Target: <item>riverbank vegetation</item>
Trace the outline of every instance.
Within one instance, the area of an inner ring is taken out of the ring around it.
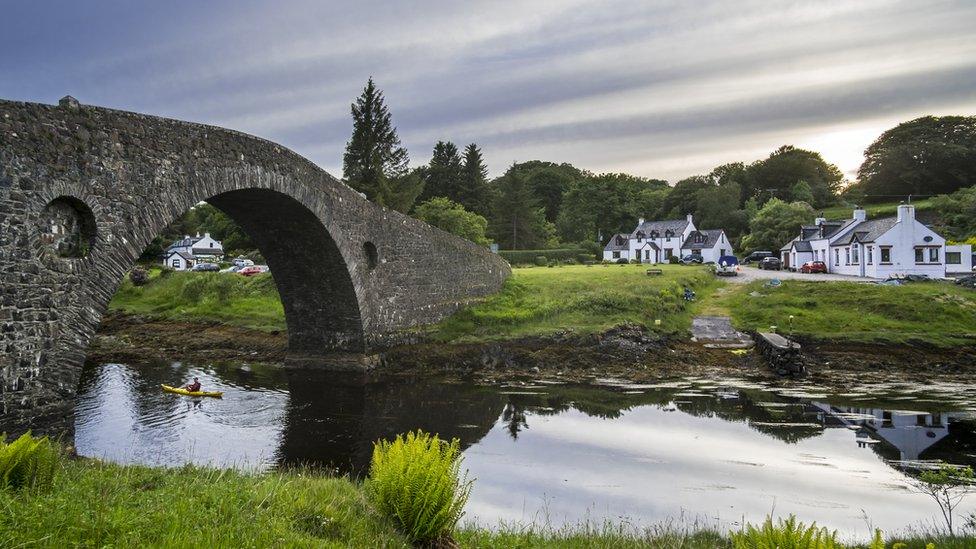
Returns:
[[[214,322],[263,331],[280,331],[286,329],[283,307],[271,274],[261,274],[250,277],[224,273],[176,272],[156,268],[150,271],[149,282],[136,286],[127,276],[109,304],[109,310],[158,319],[194,322]]]
[[[675,265],[659,265],[662,274],[648,276],[646,265],[608,265],[543,267],[516,269],[501,291],[480,303],[461,311],[432,328],[431,333],[436,340],[444,342],[475,342],[565,333],[581,334],[598,333],[625,324],[636,324],[663,334],[683,333],[689,329],[692,316],[699,302],[689,302],[684,299],[684,288],[690,288],[700,296],[709,295],[719,282],[706,268]]]
[[[52,488],[42,492],[0,490],[0,547],[412,547],[411,543],[390,518],[378,511],[371,503],[361,483],[345,477],[337,478],[307,470],[295,470],[252,473],[187,466],[176,469],[115,465],[87,459],[60,459]],[[688,526],[663,525],[647,527],[605,523],[559,528],[535,525],[504,525],[488,530],[468,524],[454,532],[454,541],[461,547],[510,548],[560,547],[583,548],[610,547],[745,548],[768,528],[764,527],[740,544],[734,540],[740,533]],[[973,538],[921,534],[913,534],[910,539],[890,538],[884,545],[838,544],[829,547],[889,547],[924,548],[930,540],[939,548],[972,547]],[[769,539],[783,539],[783,529],[773,525]]]
[[[936,282],[915,283],[896,286],[847,282],[815,282],[787,280],[777,287],[770,287],[760,280],[724,293],[715,303],[730,312],[733,323],[738,329],[758,331],[774,326],[783,334],[790,333],[820,341],[839,341],[900,344],[929,344],[944,347],[976,345],[976,292],[953,284]]]

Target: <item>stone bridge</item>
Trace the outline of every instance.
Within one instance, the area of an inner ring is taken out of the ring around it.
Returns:
[[[496,292],[510,272],[507,263],[485,249],[406,216],[374,204],[303,157],[275,143],[227,129],[83,105],[68,96],[55,106],[0,100],[0,364],[1,433],[54,425],[69,419],[87,347],[113,294],[142,251],[163,228],[201,201],[207,201],[240,223],[267,260],[284,305],[290,349],[303,355],[339,351],[365,353],[391,343],[404,329],[437,321],[473,299]]]

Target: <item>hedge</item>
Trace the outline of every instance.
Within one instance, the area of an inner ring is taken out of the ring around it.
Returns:
[[[531,250],[502,250],[498,252],[501,257],[513,265],[523,265],[536,263],[539,256],[543,257],[547,260],[555,260],[559,261],[570,260],[578,261],[580,256],[585,256],[591,259],[594,259],[585,249],[577,248],[569,248],[567,249]]]

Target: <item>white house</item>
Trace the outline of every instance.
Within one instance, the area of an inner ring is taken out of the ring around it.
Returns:
[[[190,270],[195,262],[193,256],[177,250],[171,250],[163,253],[163,265],[177,271]]]
[[[223,259],[224,251],[221,242],[212,238],[209,232],[200,237],[199,232],[194,238],[187,235],[183,238],[172,243],[163,254],[163,265],[178,270],[189,270],[195,263],[204,262],[218,262]]]
[[[704,262],[716,262],[720,256],[731,254],[731,245],[723,230],[697,230],[694,224],[693,216],[689,214],[686,219],[658,221],[650,221],[640,218],[636,227],[630,234],[624,233],[613,235],[604,250],[604,260],[615,261],[620,259],[633,260],[654,264],[668,261],[671,256],[697,255],[702,257]]]
[[[886,278],[890,276],[914,274],[940,278],[953,273],[969,272],[972,268],[971,245],[946,246],[945,239],[915,219],[915,206],[904,204],[898,207],[897,216],[868,220],[865,210],[856,207],[850,220],[829,221],[821,217],[814,220],[814,225],[801,227],[800,235],[780,249],[783,267],[795,270],[806,261],[821,261],[827,264],[828,272],[874,278]]]

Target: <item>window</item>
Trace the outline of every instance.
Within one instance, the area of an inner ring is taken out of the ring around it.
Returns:
[[[175,269],[180,269],[181,267],[181,261],[178,259],[173,259],[172,263],[172,267]]]
[[[839,249],[836,249],[835,247],[835,256],[834,261],[835,265],[839,265],[840,263]]]
[[[914,249],[915,255],[915,262],[918,263],[923,263],[924,261],[924,249],[922,248],[917,247]]]
[[[891,247],[880,247],[880,262],[883,264],[891,264]]]
[[[858,265],[860,261],[859,252],[859,246],[855,245],[851,250],[852,250],[852,264],[857,265]]]
[[[643,232],[639,231],[636,234],[636,238],[638,243],[641,242],[644,237],[645,236]]]
[[[726,250],[723,248],[721,248],[720,251],[720,257],[725,256],[726,254]]]
[[[929,250],[929,263],[940,263],[940,257],[939,248],[931,247]]]
[[[615,259],[619,259],[620,257],[620,252],[618,251],[614,251],[612,255],[613,258]]]
[[[956,265],[960,265],[962,262],[962,257],[961,252],[946,252],[946,264]]]
[[[873,246],[868,246],[867,249],[867,261],[866,261],[868,265],[872,265],[873,263]]]
[[[664,251],[664,256],[666,259],[671,257],[674,255],[672,249],[670,248],[665,248]]]
[[[845,264],[850,266],[851,262],[851,252],[849,247],[845,247]]]
[[[645,259],[648,260],[650,259],[650,250],[645,250],[644,255],[645,255]]]

